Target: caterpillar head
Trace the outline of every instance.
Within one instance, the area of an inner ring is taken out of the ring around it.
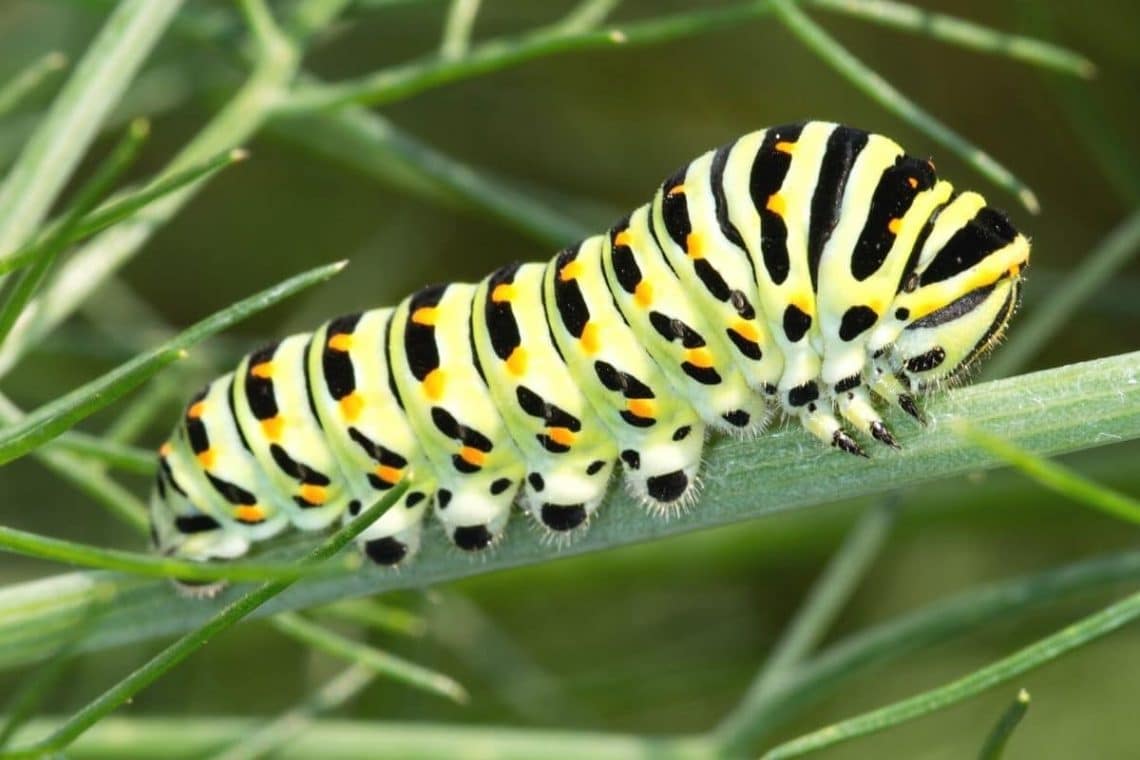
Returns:
[[[958,376],[972,365],[974,361],[996,345],[1016,307],[1020,286],[1020,278],[1008,277],[1000,281],[970,292],[939,310],[907,326],[896,343],[896,355],[901,361],[899,372],[911,388],[921,389]]]
[[[896,312],[909,317],[894,343],[894,359],[897,373],[915,390],[935,385],[959,375],[998,342],[1017,305],[1022,271],[1028,262],[1029,241],[1015,230],[1002,213],[982,205],[969,219],[939,245],[925,247],[914,274],[909,277],[895,301]],[[976,204],[980,197],[964,194],[942,212],[942,216],[953,215],[962,198],[968,207]]]

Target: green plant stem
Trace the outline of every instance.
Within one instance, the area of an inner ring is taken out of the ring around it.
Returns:
[[[1001,760],[1006,746],[1013,732],[1025,716],[1030,706],[1030,696],[1028,691],[1021,689],[1013,702],[1002,715],[988,736],[979,754],[979,760]]]
[[[107,509],[109,513],[142,535],[146,535],[148,520],[146,509],[134,495],[107,475],[100,466],[93,464],[90,458],[78,456],[74,453],[63,450],[58,438],[55,444],[35,449],[33,455],[51,470]],[[25,419],[24,413],[6,397],[0,394],[0,423],[6,426],[18,424]]]
[[[149,133],[149,123],[143,120],[135,120],[129,127],[108,158],[100,164],[94,175],[79,191],[75,200],[54,231],[45,236],[42,243],[35,246],[27,260],[28,266],[21,274],[0,307],[0,345],[4,342],[16,321],[47,275],[56,258],[67,245],[69,238],[85,216],[108,192],[121,175],[129,168]]]
[[[500,760],[711,760],[717,757],[713,748],[699,737],[653,738],[630,734],[472,726],[450,723],[356,721],[324,719],[318,720],[274,750],[273,757],[283,760],[356,760],[379,757],[451,760],[476,757]],[[82,760],[171,758],[177,747],[177,758],[198,758],[244,737],[261,725],[257,720],[224,716],[200,718],[180,716],[161,718],[112,718],[102,721],[70,748],[67,757]],[[24,732],[52,730],[59,723],[48,720],[32,721]]]
[[[24,680],[3,706],[3,725],[0,729],[0,751],[8,745],[20,726],[35,715],[36,710],[48,694],[62,679],[76,661],[75,655],[77,646],[86,634],[92,622],[102,610],[102,605],[96,603],[85,608],[82,615],[68,630],[66,636],[46,663],[25,676]]]
[[[434,590],[427,595],[425,610],[427,630],[431,640],[459,661],[497,701],[510,708],[526,725],[596,725],[602,720],[601,716],[586,708],[567,691],[560,679],[535,660],[527,650],[526,642],[521,642],[470,599],[456,592]]]
[[[603,22],[621,2],[621,0],[582,0],[556,24],[565,32],[577,32],[595,28]]]
[[[755,0],[719,9],[696,11],[653,20],[622,25],[607,29],[581,31],[554,26],[511,38],[491,41],[476,45],[461,59],[443,59],[436,56],[389,68],[358,78],[330,84],[309,85],[296,88],[280,106],[281,113],[310,112],[354,103],[368,105],[388,104],[439,86],[499,70],[552,54],[600,48],[655,44],[708,32],[714,29],[734,26],[769,12],[771,0]]]
[[[774,691],[818,645],[846,602],[857,587],[885,542],[896,517],[898,497],[892,494],[877,505],[866,510],[824,570],[739,703],[713,730],[712,735],[728,752],[741,750],[741,740],[747,736],[747,728],[755,722]]]
[[[0,429],[0,464],[5,464],[26,455],[65,432],[80,421],[113,403],[171,363],[186,357],[186,349],[161,347],[124,364],[99,378],[32,411],[15,424]]]
[[[227,167],[245,159],[247,155],[244,150],[236,149],[227,152],[204,163],[173,175],[158,179],[134,192],[128,193],[112,200],[76,221],[73,227],[60,235],[61,222],[45,225],[40,242],[29,245],[0,259],[0,275],[33,261],[48,239],[58,235],[61,245],[69,245],[110,227],[136,213],[152,202],[182,187],[206,178]]]
[[[938,41],[959,46],[973,51],[1004,56],[1041,67],[1087,79],[1095,77],[1096,65],[1084,56],[1061,47],[1033,38],[1001,32],[960,18],[930,11],[909,4],[884,0],[807,0],[812,7],[843,14],[895,29],[928,36]]]
[[[1081,505],[1096,509],[1114,518],[1140,525],[1140,501],[1083,477],[1074,471],[1057,463],[1030,454],[1019,447],[1010,444],[1002,439],[963,420],[953,420],[951,426],[958,434],[999,457],[1041,485]]]
[[[466,704],[469,700],[468,693],[462,685],[447,675],[433,671],[370,646],[351,640],[324,627],[309,621],[295,613],[285,612],[272,618],[271,622],[278,630],[316,650],[347,661],[370,668],[379,675],[415,688],[444,697],[460,704]]]
[[[332,113],[283,115],[273,119],[268,126],[270,133],[353,170],[448,205],[473,209],[493,220],[506,225],[545,245],[562,246],[586,237],[593,231],[564,213],[482,170],[470,166],[435,149],[401,130],[382,116],[361,107],[350,106]]]
[[[460,59],[468,52],[474,25],[482,0],[451,0],[446,18],[439,51],[440,56],[445,59]]]
[[[370,685],[378,677],[375,670],[360,664],[353,664],[314,691],[304,702],[238,739],[230,746],[218,754],[210,756],[210,760],[254,760],[292,743],[297,736],[310,729],[318,715],[329,712],[346,703]]]
[[[577,198],[565,203],[537,200],[533,193],[447,155],[407,133],[376,112],[362,107],[348,106],[337,111],[286,115],[270,119],[265,125],[267,133],[370,178],[446,206],[477,213],[507,226],[545,245],[556,248],[581,239],[596,231],[565,213],[564,206],[583,204]],[[243,60],[217,16],[197,7],[180,15],[172,28],[186,38],[201,43],[212,43],[215,51],[239,63]],[[585,0],[557,24],[566,31],[583,31],[595,27],[618,4],[617,0]],[[297,16],[305,17],[304,28],[315,26],[311,2],[294,7],[290,27],[298,26]],[[300,82],[320,86],[321,81],[302,71],[297,78]],[[598,215],[601,225],[622,213],[618,209]],[[183,20],[196,22],[182,25]]]
[[[187,363],[181,363],[155,378],[136,394],[131,401],[108,427],[102,437],[104,441],[114,444],[124,444],[136,438],[150,428],[158,415],[171,408],[178,402],[174,400],[185,390],[182,384],[183,379],[180,371]],[[194,356],[188,358],[188,362],[192,362],[199,357],[199,352],[195,352]]]
[[[12,111],[54,74],[63,70],[67,64],[67,57],[59,51],[53,51],[42,56],[0,87],[0,116],[6,115]]]
[[[293,584],[296,579],[284,579],[266,583],[238,598],[220,610],[196,629],[189,632],[67,719],[42,740],[26,746],[0,752],[0,758],[34,758],[64,749],[88,729],[100,721],[171,668],[195,652],[216,635],[226,630]],[[383,514],[406,490],[406,484],[398,484],[382,498],[328,538],[306,556],[302,564],[310,567],[330,559]]]
[[[294,62],[299,55],[291,40],[281,31],[270,10],[266,0],[238,0],[238,4],[258,50],[257,58],[262,61],[280,60]]]
[[[122,0],[109,17],[55,100],[46,117],[24,149],[0,189],[0,254],[17,249],[27,241],[38,227],[99,130],[103,120],[122,95],[182,4],[182,0]]]
[[[1089,589],[1140,579],[1140,552],[1126,552],[1077,563],[1037,574],[996,583],[942,600],[853,635],[825,649],[798,669],[756,709],[757,720],[747,727],[745,738],[750,746],[767,736],[779,725],[847,680],[868,668],[953,638],[997,620],[1007,620],[1035,606]]]
[[[947,148],[985,177],[1018,198],[1030,212],[1037,213],[1040,207],[1036,196],[1025,184],[991,156],[955,132],[921,108],[880,75],[865,65],[814,22],[791,0],[770,0],[770,7],[787,29],[806,46],[868,97]]]
[[[402,588],[417,588],[483,573],[587,553],[784,511],[835,502],[836,494],[854,498],[1004,465],[1003,461],[942,429],[949,416],[968,417],[982,426],[1005,431],[1010,442],[1041,455],[1051,455],[1140,438],[1140,384],[1135,382],[1139,352],[958,389],[925,405],[931,427],[921,430],[906,427],[901,413],[887,415],[904,449],[879,452],[873,462],[817,447],[801,429],[781,428],[753,441],[716,440],[707,448],[702,478],[704,485],[702,503],[669,521],[657,520],[620,489],[613,490],[587,534],[556,553],[516,521],[493,555],[475,558],[460,554],[440,535],[427,534],[417,560],[396,574],[373,566],[343,577],[313,580],[277,599],[260,614],[306,608],[346,598]],[[206,603],[175,599],[163,583],[135,590],[131,608],[107,612],[83,645],[92,649],[180,632],[204,621],[229,595]],[[50,597],[41,599],[33,617],[21,617],[20,632],[28,634],[50,625],[57,614]],[[0,641],[6,633],[5,615],[15,615],[21,607],[0,614]],[[757,483],[764,485],[764,501],[756,502]],[[24,599],[17,585],[9,589],[14,599]],[[0,613],[5,610],[6,591],[0,591]],[[50,595],[49,586],[39,585],[40,593]]]
[[[206,563],[97,547],[39,535],[0,525],[0,550],[36,558],[148,577],[203,582],[223,580],[235,582],[249,582],[285,579],[349,572],[359,569],[360,563],[357,558],[320,567],[303,567],[291,562],[242,562]]]
[[[379,631],[412,637],[422,637],[427,631],[427,624],[423,617],[402,608],[385,604],[373,599],[348,599],[318,608],[314,611],[320,616],[367,627]]]
[[[1140,616],[1140,591],[1039,641],[951,683],[856,717],[832,725],[780,745],[763,755],[763,760],[782,760],[799,756],[920,717],[975,695],[1051,661],[1065,653],[1111,632]]]
[[[1079,83],[1046,75],[1043,82],[1052,95],[1050,99],[1061,111],[1068,123],[1068,130],[1079,142],[1095,163],[1098,174],[1130,207],[1140,204],[1140,155],[1132,147],[1129,124],[1118,122],[1108,111],[1097,88],[1086,87]],[[1041,36],[1058,37],[1057,13],[1066,6],[1050,3],[1018,2],[1013,5],[1019,25]]]
[[[131,220],[119,224],[91,240],[73,256],[41,296],[29,305],[35,318],[26,320],[25,329],[15,329],[0,351],[0,377],[17,363],[29,346],[67,317],[108,276],[138,251],[154,232],[178,213],[202,185],[200,180],[155,201]],[[242,144],[259,130],[297,72],[300,58],[300,49],[290,48],[259,59],[249,78],[220,111],[170,163],[160,177],[169,177],[190,169]],[[329,0],[307,0],[327,7]]]
[[[308,271],[234,304],[201,321],[153,350],[140,355],[99,378],[35,410],[15,424],[0,429],[0,465],[26,454],[60,434],[83,418],[108,405],[145,380],[167,364],[184,356],[187,349],[207,336],[217,333],[299,291],[335,275],[345,267],[347,262],[338,262]]]
[[[149,477],[154,475],[156,458],[154,452],[100,437],[76,431],[70,431],[63,434],[49,445],[49,449],[72,454],[105,466],[133,474]]]
[[[1007,376],[1024,368],[1077,313],[1080,308],[1133,259],[1140,248],[1140,207],[1110,232],[1049,295],[1046,307],[1034,310],[1030,317],[1017,326],[1010,338],[984,369],[983,376],[989,378]]]

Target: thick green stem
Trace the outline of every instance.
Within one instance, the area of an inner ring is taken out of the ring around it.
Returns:
[[[417,560],[397,574],[374,566],[339,578],[314,579],[275,600],[258,614],[305,608],[345,598],[401,588],[414,588],[498,570],[625,545],[784,511],[833,502],[838,494],[853,498],[1004,465],[1002,459],[943,429],[951,417],[961,416],[1002,433],[1010,442],[1041,455],[1051,455],[1140,438],[1140,352],[959,389],[928,404],[929,429],[907,429],[897,414],[889,418],[902,442],[902,452],[883,451],[870,461],[814,446],[803,431],[787,427],[752,441],[716,440],[705,456],[702,503],[669,521],[655,519],[618,488],[613,491],[587,535],[556,553],[517,522],[510,527],[506,541],[491,556],[475,558],[459,554],[440,536],[427,536]],[[132,590],[132,605],[105,614],[82,644],[88,650],[177,633],[199,625],[234,595],[207,602],[178,599],[163,583]],[[29,599],[19,585],[0,592],[0,638],[19,635],[22,647],[0,648],[0,659],[33,657],[49,640],[34,635],[39,628],[49,629],[71,612],[69,604],[54,605],[50,581],[37,581],[39,591]],[[72,575],[54,579],[68,586]],[[764,499],[756,501],[760,483]],[[95,573],[93,581],[107,578]]]

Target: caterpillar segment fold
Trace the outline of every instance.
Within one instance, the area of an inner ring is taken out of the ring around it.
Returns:
[[[760,434],[774,415],[792,419],[823,444],[865,458],[864,441],[886,455],[900,443],[879,412],[885,404],[923,421],[919,398],[962,379],[1001,339],[1017,303],[1030,246],[1026,238],[976,192],[956,192],[925,157],[910,157],[889,138],[827,122],[808,122],[755,131],[699,157],[664,180],[648,201],[605,231],[560,251],[547,262],[505,265],[478,283],[431,285],[391,307],[338,317],[309,334],[293,336],[255,351],[191,399],[160,454],[151,506],[153,544],[164,554],[203,561],[236,558],[288,526],[315,531],[352,516],[399,483],[408,483],[405,494],[358,538],[364,554],[380,566],[406,563],[418,551],[429,512],[455,547],[481,552],[502,541],[515,505],[554,540],[576,536],[596,517],[617,467],[628,489],[650,510],[667,515],[697,500],[700,459],[708,433],[746,437]]]

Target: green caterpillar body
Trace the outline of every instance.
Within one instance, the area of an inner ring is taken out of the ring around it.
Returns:
[[[555,535],[583,529],[603,499],[615,464],[620,461],[628,487],[652,509],[669,510],[692,501],[706,432],[754,435],[779,411],[827,444],[862,455],[856,434],[897,446],[875,408],[876,396],[919,417],[915,397],[961,372],[999,339],[1015,307],[1030,244],[976,192],[955,193],[927,160],[909,157],[886,137],[835,124],[811,122],[756,131],[700,157],[664,181],[652,199],[606,232],[567,248],[547,263],[511,264],[475,284],[436,285],[413,294],[397,306],[346,316],[257,351],[195,396],[161,454],[152,507],[153,542],[162,553],[200,560],[236,557],[290,525],[313,531],[348,517],[403,480],[410,488],[359,540],[368,557],[386,566],[407,560],[418,548],[424,516],[432,508],[456,547],[475,552],[501,538],[515,503]]]

